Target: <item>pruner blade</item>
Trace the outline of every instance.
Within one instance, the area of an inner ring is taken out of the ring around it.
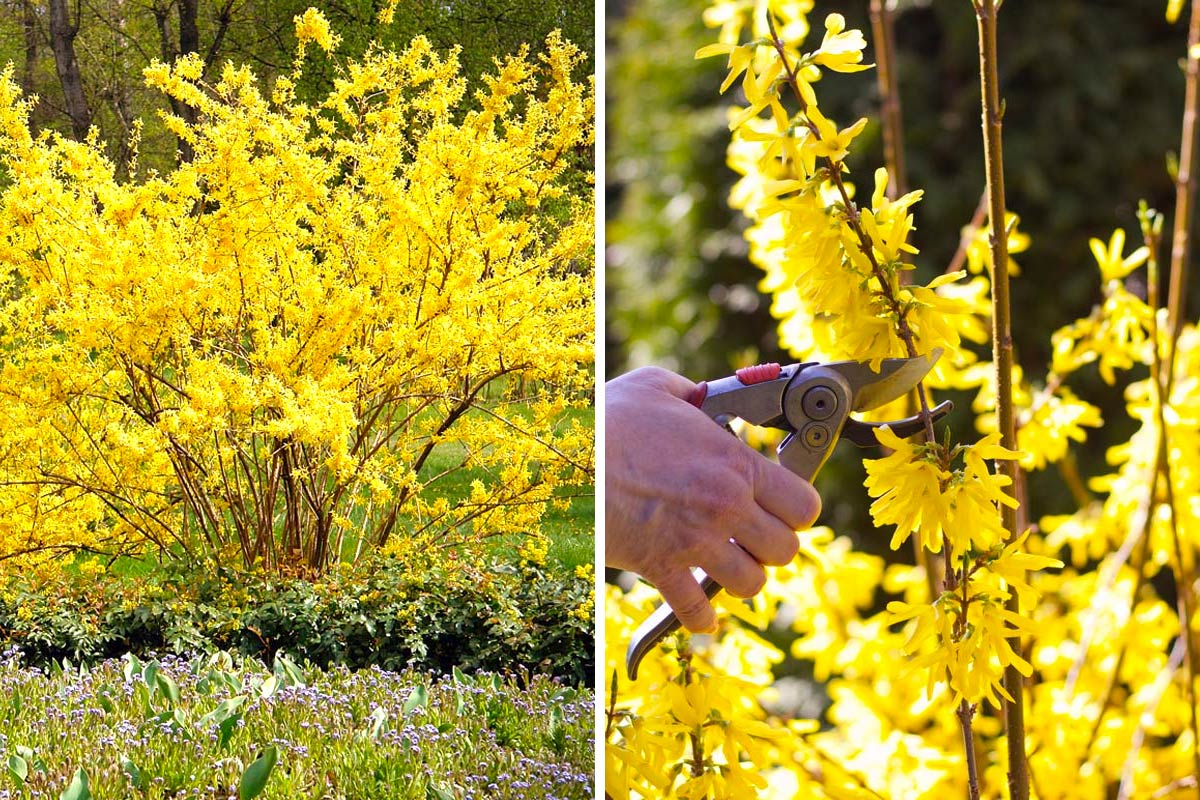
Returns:
[[[879,407],[900,398],[915,387],[930,371],[943,352],[939,347],[926,355],[912,358],[892,358],[883,360],[878,370],[873,370],[868,362],[848,361],[830,363],[823,366],[837,371],[846,379],[853,392],[852,411],[864,411]]]

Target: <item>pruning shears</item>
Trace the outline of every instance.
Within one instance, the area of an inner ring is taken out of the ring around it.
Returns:
[[[930,371],[942,352],[936,350],[925,357],[884,359],[876,371],[867,362],[845,361],[828,363],[810,362],[782,366],[774,362],[740,369],[735,375],[698,384],[689,401],[728,429],[735,417],[755,426],[779,429],[788,433],[777,449],[778,463],[811,483],[841,438],[863,447],[878,445],[874,431],[886,424],[902,439],[924,428],[924,419],[918,415],[890,422],[870,423],[850,418],[850,412],[871,410],[904,396]],[[680,620],[665,602],[634,632],[625,660],[630,679],[635,679],[640,661],[663,638],[680,627]],[[692,573],[710,600],[723,589],[720,584],[697,567]],[[953,406],[947,400],[930,411],[934,421],[945,416]]]

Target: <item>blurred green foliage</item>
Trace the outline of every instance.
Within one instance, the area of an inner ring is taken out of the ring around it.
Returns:
[[[215,79],[226,61],[249,65],[269,87],[275,75],[290,73],[295,55],[294,18],[311,6],[320,9],[341,41],[332,58],[313,47],[308,48],[304,76],[297,90],[302,99],[324,97],[341,64],[361,56],[371,42],[400,49],[417,35],[425,35],[440,53],[459,46],[459,59],[471,93],[480,76],[492,70],[493,59],[513,53],[524,43],[536,50],[551,30],[558,29],[587,55],[584,74],[595,73],[595,6],[570,0],[546,0],[534,4],[511,0],[449,0],[439,3],[399,0],[392,23],[384,25],[377,18],[385,0],[200,0],[196,4],[200,51],[209,63],[205,78]],[[141,71],[153,61],[179,50],[178,0],[109,0],[103,4],[68,0],[72,23],[77,29],[74,44],[93,125],[121,168],[130,157],[129,141],[134,120],[143,120],[139,159],[142,169],[168,167],[175,159],[176,142],[155,114],[170,109],[163,96],[145,86]],[[0,4],[0,64],[12,62],[15,81],[40,100],[31,116],[35,128],[71,133],[50,41],[48,7],[45,0],[3,0]]]
[[[736,176],[725,166],[725,109],[739,100],[736,86],[724,97],[718,95],[724,59],[693,60],[695,49],[716,39],[701,21],[704,0],[632,0],[608,19],[606,197],[606,361],[609,377],[645,363],[657,363],[697,379],[718,377],[751,360],[796,360],[779,350],[767,299],[756,290],[760,274],[747,260],[740,215],[727,209],[726,196]],[[1166,213],[1169,230],[1175,190],[1168,164],[1179,147],[1184,81],[1179,61],[1186,51],[1186,25],[1165,23],[1166,0],[1062,0],[1052,3],[1006,3],[1000,14],[999,36],[1007,205],[1033,240],[1011,289],[1017,357],[1035,383],[1045,375],[1052,331],[1087,313],[1100,298],[1099,275],[1086,242],[1124,226],[1134,247],[1139,237],[1135,211],[1141,198]],[[896,59],[910,188],[925,189],[925,198],[915,208],[918,276],[924,280],[946,269],[984,189],[976,22],[970,2],[899,1],[896,5]],[[828,75],[816,88],[826,115],[844,125],[866,115],[871,121],[850,161],[851,179],[871,188],[871,172],[883,163],[876,74]],[[859,461],[864,453],[843,445],[820,478],[826,521],[844,534],[871,530]],[[1104,447],[1128,433],[1121,392],[1086,371],[1071,383],[1082,396],[1102,407],[1107,425],[1080,454],[1083,476],[1101,472]],[[1030,487],[1033,518],[1067,509],[1071,503],[1061,478],[1053,472],[1035,475]],[[812,20],[811,48],[819,43],[824,15],[837,10],[870,38],[868,2],[817,2]],[[973,439],[970,396],[959,396],[950,427],[959,440]],[[1192,282],[1187,318],[1195,319],[1200,307],[1197,280]],[[1160,258],[1169,263],[1169,241]]]

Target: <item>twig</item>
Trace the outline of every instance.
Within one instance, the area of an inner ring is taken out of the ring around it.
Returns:
[[[970,221],[961,234],[959,244],[950,262],[943,274],[950,274],[958,271],[962,268],[967,255],[967,250],[974,238],[975,232],[982,227],[988,211],[988,193],[986,187],[981,193],[979,201]]]
[[[1074,454],[1068,451],[1057,464],[1058,470],[1072,496],[1073,500],[1079,508],[1086,508],[1092,503],[1093,499],[1082,478]]]
[[[842,162],[826,156],[830,179],[839,192],[846,215],[846,222],[854,233],[860,249],[870,265],[874,276],[880,285],[880,295],[897,321],[897,331],[905,345],[907,354],[911,358],[917,357],[915,339],[903,308],[891,286],[891,282],[875,255],[871,238],[862,227],[860,214],[847,189],[842,176],[844,168]],[[772,17],[768,13],[767,20],[773,46],[779,55],[788,84],[802,112],[807,112],[807,105],[800,90],[796,69],[787,58],[786,45],[778,35]],[[923,382],[918,382],[916,389],[928,443],[936,442],[931,413]],[[818,141],[822,140],[819,128],[805,113],[805,123],[811,135]]]
[[[907,192],[907,178],[904,154],[901,106],[894,63],[895,48],[893,18],[893,5],[891,0],[870,0],[870,15],[875,52],[877,84],[880,94],[884,152],[884,158],[890,178],[886,192],[888,199],[896,199]]]
[[[893,0],[871,0],[870,15],[875,52],[877,84],[880,95],[885,164],[890,178],[886,190],[886,196],[893,200],[907,193],[908,185],[905,159],[901,103],[895,67],[894,8]],[[917,537],[912,538],[915,563],[924,571],[930,602],[938,595],[936,565]],[[916,391],[907,393],[906,415],[916,413],[920,401]],[[899,273],[901,285],[909,281],[911,274],[908,270]]]
[[[999,90],[997,40],[997,0],[973,0],[978,24],[983,139],[986,161],[986,182],[989,201],[990,241],[993,278],[993,352],[997,373],[997,421],[1003,447],[1015,450],[1017,445],[1012,389],[1013,349],[1011,326],[1005,202],[1001,127],[1003,111]],[[1029,783],[1026,755],[1022,674],[1011,664],[1005,669],[1004,686],[1012,700],[1005,703],[1005,724],[1008,741],[1008,780],[1010,797],[1014,800],[1029,800]],[[1016,509],[1002,504],[1000,511],[1002,524],[1009,542],[1018,534]],[[1019,466],[1016,460],[1001,460],[999,469],[1011,479],[1006,491],[1011,495],[1015,491]],[[1013,591],[1006,602],[1007,610],[1020,614],[1019,596]]]
[[[1166,363],[1166,387],[1170,392],[1176,343],[1185,313],[1188,269],[1194,213],[1193,202],[1195,197],[1196,181],[1194,173],[1197,150],[1197,116],[1200,111],[1200,58],[1197,54],[1200,43],[1200,2],[1192,1],[1186,64],[1185,104],[1182,123],[1179,165],[1176,180],[1176,198],[1172,240],[1171,265],[1168,300],[1168,335],[1170,343]]]
[[[1198,780],[1197,776],[1187,776],[1182,778],[1175,780],[1158,790],[1151,796],[1151,800],[1156,800],[1160,798],[1168,797],[1176,791],[1181,789],[1192,788],[1196,788],[1198,784]]]
[[[967,763],[969,781],[968,786],[970,800],[980,800],[980,790],[974,740],[972,729],[972,720],[975,709],[965,699],[960,702],[957,712],[964,741],[964,747]]]

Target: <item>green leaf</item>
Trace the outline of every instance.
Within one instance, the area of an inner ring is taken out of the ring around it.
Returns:
[[[218,746],[223,749],[227,747],[230,740],[237,727],[237,725],[242,716],[239,712],[229,716],[220,722],[218,726]]]
[[[458,685],[465,685],[469,684],[469,680],[465,673],[457,666],[452,667],[453,682]]]
[[[222,650],[218,650],[209,657],[207,664],[210,668],[228,671],[233,669],[233,660],[231,655],[226,651]]]
[[[8,758],[8,772],[13,775],[21,785],[27,780],[29,770],[27,761],[20,756],[14,754]]]
[[[180,699],[180,691],[176,682],[166,674],[159,672],[155,676],[158,688],[171,704],[177,704]]]
[[[236,694],[240,692],[242,687],[242,682],[240,676],[232,672],[221,673],[226,686],[232,694]]]
[[[550,703],[568,703],[574,701],[578,695],[577,689],[571,687],[565,687],[554,693],[550,698]]]
[[[60,800],[91,800],[92,796],[89,787],[87,772],[82,768],[77,769],[71,782],[66,789],[60,796]]]
[[[124,657],[125,663],[122,669],[126,682],[131,682],[134,675],[140,673],[142,669],[141,663],[133,653],[127,653]]]
[[[262,698],[266,699],[272,696],[279,686],[279,681],[274,674],[265,678],[259,688]]]
[[[100,706],[104,711],[111,714],[115,712],[116,708],[111,698],[113,691],[111,686],[106,684],[100,688],[97,694],[97,699]]]
[[[221,701],[213,710],[201,717],[197,724],[202,728],[221,724],[231,717],[237,715],[241,708],[249,698],[245,695],[238,695]]]
[[[121,767],[128,777],[131,787],[140,790],[145,789],[145,783],[141,771],[133,761],[128,756],[123,756],[121,760]]]
[[[276,655],[273,672],[277,679],[285,686],[304,686],[306,683],[302,670],[292,661],[281,653]]]
[[[424,686],[418,685],[415,689],[412,694],[405,702],[403,706],[403,713],[406,715],[410,713],[415,709],[425,707],[428,701],[428,692]]]
[[[440,787],[434,784],[428,784],[426,790],[426,800],[454,800],[454,795],[447,790]]]
[[[159,669],[158,662],[152,662],[144,666],[142,673],[143,680],[150,692],[152,697],[158,688],[157,676]]]
[[[278,760],[278,752],[275,745],[270,745],[264,749],[263,754],[246,769],[239,783],[238,796],[239,800],[249,800],[258,796],[262,792],[269,777]]]
[[[141,708],[144,717],[149,718],[155,714],[150,698],[151,694],[149,689],[144,683],[137,683],[134,688],[134,694],[135,700]]]

